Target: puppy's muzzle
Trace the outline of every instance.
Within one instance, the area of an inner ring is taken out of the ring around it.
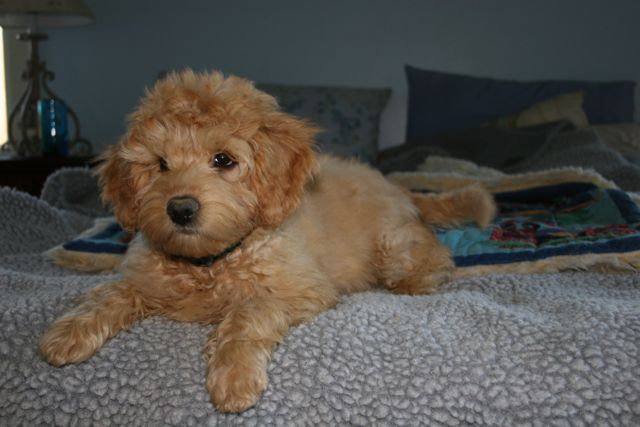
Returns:
[[[194,222],[195,219],[200,208],[199,202],[194,198],[190,196],[176,196],[168,201],[166,211],[171,220],[176,224],[182,226],[186,226]]]

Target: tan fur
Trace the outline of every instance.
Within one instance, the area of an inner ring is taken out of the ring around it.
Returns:
[[[483,228],[489,226],[496,213],[496,207],[493,199],[487,196],[487,192],[479,185],[473,185],[446,193],[439,193],[423,194],[415,193],[411,195],[412,202],[422,211],[422,221],[429,225],[446,227],[459,226],[466,221],[473,221]]]
[[[89,294],[79,306],[55,322],[40,341],[40,354],[54,366],[80,362],[92,356],[109,338],[146,316],[161,315],[180,321],[218,324],[204,351],[208,358],[206,384],[214,403],[221,411],[242,411],[254,405],[267,384],[266,370],[273,347],[282,340],[289,328],[335,305],[341,294],[365,290],[380,282],[396,293],[420,294],[432,292],[449,279],[454,268],[448,250],[439,244],[433,232],[420,222],[420,213],[408,195],[369,167],[331,157],[315,155],[312,148],[314,129],[307,124],[281,112],[273,98],[255,89],[251,83],[235,77],[224,78],[220,73],[198,74],[187,71],[167,77],[148,92],[132,117],[128,133],[119,144],[106,152],[100,172],[104,199],[113,204],[115,215],[126,228],[141,230],[125,257],[122,281],[101,286]],[[196,223],[182,230],[166,215],[168,199],[183,195],[193,197],[201,204]],[[475,188],[471,193],[484,199],[483,212],[446,208],[456,221],[479,218],[483,223],[493,207],[487,193]],[[240,240],[242,244],[209,267],[197,266],[183,259],[219,253]],[[213,156],[224,151],[238,163],[227,171],[212,167]],[[429,198],[435,207],[460,202],[462,197]],[[168,171],[160,169],[160,158],[165,160]]]

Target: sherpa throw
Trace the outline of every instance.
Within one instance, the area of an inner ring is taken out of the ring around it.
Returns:
[[[220,414],[214,409],[205,388],[205,366],[201,351],[211,326],[178,323],[161,318],[148,318],[110,340],[94,357],[82,364],[56,368],[38,358],[37,340],[52,320],[73,305],[73,299],[98,284],[119,278],[117,274],[90,275],[61,269],[48,262],[41,252],[72,237],[93,220],[86,213],[70,213],[71,202],[63,210],[22,193],[0,188],[0,425],[16,426],[59,425],[193,426],[238,425],[349,425],[376,426],[399,425],[503,425],[640,425],[640,274],[563,273],[559,274],[505,274],[455,280],[431,296],[397,296],[381,290],[344,297],[336,307],[293,329],[275,351],[268,373],[270,384],[256,406],[241,414]]]

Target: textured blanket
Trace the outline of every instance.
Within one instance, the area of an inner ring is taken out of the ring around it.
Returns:
[[[581,273],[526,275],[495,275],[455,280],[433,296],[395,296],[381,290],[344,297],[337,307],[292,330],[274,354],[269,371],[270,385],[256,406],[242,414],[220,414],[211,406],[204,384],[204,363],[201,351],[211,327],[178,323],[160,318],[149,318],[109,341],[90,361],[57,369],[43,362],[36,354],[37,341],[49,322],[73,304],[72,300],[92,287],[116,278],[116,274],[91,275],[62,270],[49,263],[41,252],[68,239],[92,222],[96,207],[76,190],[77,207],[60,189],[47,188],[42,195],[58,195],[47,202],[10,190],[0,188],[0,425],[179,425],[575,425],[640,425],[640,275]],[[68,182],[62,179],[50,181],[49,186]]]
[[[546,141],[538,147],[532,146],[532,151],[523,153],[522,157],[510,163],[498,166],[499,169],[507,173],[537,171],[568,166],[568,165],[594,169],[605,177],[613,181],[621,188],[628,191],[640,191],[640,165],[631,162],[621,154],[605,145],[594,130],[586,129],[558,133],[555,137]],[[503,150],[506,148],[495,145],[494,150]]]
[[[567,122],[541,125],[529,128],[509,129],[484,128],[464,130],[429,138],[423,141],[415,141],[383,151],[378,160],[378,165],[385,173],[397,171],[415,171],[427,156],[436,156],[448,157],[470,161],[478,165],[495,169],[509,174],[538,171],[569,166],[594,170],[626,191],[640,191],[640,164],[635,162],[638,156],[625,156],[605,144],[594,129],[574,129]]]

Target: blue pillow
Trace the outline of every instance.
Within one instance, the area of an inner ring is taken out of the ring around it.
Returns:
[[[405,69],[409,87],[409,102],[406,140],[409,141],[426,136],[454,130],[477,127],[486,122],[499,117],[519,112],[539,102],[565,93],[582,90],[585,94],[583,107],[591,124],[632,122],[634,118],[634,96],[635,82],[629,81],[607,82],[553,81],[542,81],[524,82],[474,77],[419,69],[407,65]]]

